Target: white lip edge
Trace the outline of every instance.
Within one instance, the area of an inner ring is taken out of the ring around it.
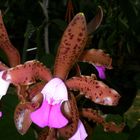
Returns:
[[[77,130],[74,135],[70,138],[68,140],[78,140],[74,138],[75,137],[77,138],[76,135],[78,135],[79,132],[81,134],[79,131],[81,131],[81,129],[83,129],[84,133],[82,132],[82,139],[81,140],[85,140],[86,137],[89,135],[87,133],[83,124],[82,121],[79,118],[78,127]],[[81,127],[79,128],[79,127]],[[78,129],[80,129],[78,130]]]
[[[49,101],[46,95],[45,88],[46,87],[49,82],[53,82],[51,81],[57,79],[59,81],[59,85],[64,84],[66,89],[67,94],[64,99],[64,97],[62,97],[57,101],[56,99],[56,102],[58,102],[51,105],[58,104],[60,103],[61,105],[64,101],[68,101],[68,91],[66,86],[64,82],[59,78],[56,77],[54,78],[49,81],[48,82],[48,83],[47,82],[41,91],[41,95],[42,94],[44,99],[48,101],[49,104]],[[52,98],[53,98],[53,97],[52,96]]]

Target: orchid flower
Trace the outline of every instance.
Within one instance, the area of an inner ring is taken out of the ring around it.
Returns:
[[[114,106],[118,103],[120,96],[118,92],[110,88],[105,84],[103,82],[99,81],[91,76],[78,76],[67,78],[71,68],[73,67],[76,62],[81,61],[85,61],[97,65],[99,64],[106,67],[110,68],[112,59],[106,54],[102,51],[94,49],[84,51],[87,41],[88,36],[86,20],[83,13],[78,13],[73,19],[68,26],[63,34],[57,54],[54,66],[54,71],[52,76],[50,69],[46,68],[43,64],[36,60],[28,61],[25,63],[8,69],[4,71],[2,77],[5,81],[9,82],[18,87],[18,96],[22,91],[24,97],[15,109],[14,118],[17,129],[21,134],[25,134],[33,121],[38,126],[43,128],[47,126],[52,129],[56,129],[56,132],[60,134],[63,137],[72,140],[83,140],[87,137],[87,133],[80,119],[82,116],[79,112],[77,105],[75,96],[73,91],[77,90],[80,91],[79,93],[97,104]],[[43,84],[37,83],[39,81],[43,82]],[[98,27],[98,23],[94,28]],[[102,22],[99,20],[99,24]],[[88,119],[88,115],[84,115],[87,117]],[[49,132],[45,132],[49,135]],[[88,27],[88,32],[90,29]],[[85,112],[87,114],[90,112]]]
[[[43,127],[48,126],[52,128],[60,128],[65,126],[68,122],[68,121],[63,115],[61,112],[61,105],[63,102],[68,100],[68,96],[67,89],[65,85],[61,79],[57,78],[54,78],[48,82],[42,90],[41,93],[42,93],[44,98],[43,97],[43,102],[41,107],[37,110],[35,112],[31,113],[31,117],[32,121],[38,125],[38,126]]]

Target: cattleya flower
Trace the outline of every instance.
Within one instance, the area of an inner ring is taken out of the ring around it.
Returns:
[[[48,82],[42,90],[41,93],[42,93],[44,98],[43,101],[42,105],[39,109],[32,113],[31,112],[31,117],[32,121],[38,125],[38,126],[43,127],[48,126],[52,128],[60,128],[65,126],[68,122],[68,121],[63,115],[61,111],[61,106],[62,102],[67,101],[68,101],[68,96],[67,89],[65,85],[61,79],[57,78],[53,78],[52,80]],[[78,124],[78,128],[74,135],[68,140],[84,140],[87,136],[86,130],[85,129],[81,121],[79,120]]]
[[[64,83],[61,79],[57,78],[54,78],[48,82],[42,90],[41,93],[42,93],[44,98],[43,97],[43,102],[41,107],[37,110],[35,112],[31,113],[31,117],[32,121],[38,125],[38,126],[43,127],[48,126],[52,128],[60,128],[65,126],[68,122],[68,121],[63,115],[61,111],[61,105],[63,102],[68,100],[68,96],[67,89]]]
[[[29,128],[32,122],[41,127],[45,129],[46,126],[53,131],[45,131],[45,135],[39,137],[39,140],[41,140],[41,137],[46,137],[43,139],[51,139],[55,138],[60,135],[66,139],[75,140],[83,140],[87,137],[88,133],[84,126],[87,125],[82,123],[83,117],[87,118],[103,125],[104,128],[111,126],[111,131],[112,127],[114,132],[119,128],[113,123],[106,123],[103,117],[98,114],[99,113],[93,111],[93,109],[86,109],[77,107],[75,91],[76,90],[80,91],[79,94],[84,96],[94,102],[98,104],[105,105],[110,105],[112,106],[117,105],[120,96],[117,91],[110,88],[102,82],[97,80],[95,76],[82,76],[79,72],[78,76],[67,78],[72,67],[79,61],[84,62],[88,62],[96,66],[100,65],[106,68],[110,68],[112,59],[106,54],[102,51],[96,49],[92,49],[84,51],[87,42],[88,36],[91,33],[90,28],[93,22],[96,21],[96,24],[94,24],[94,30],[98,27],[101,22],[102,16],[102,10],[100,7],[99,14],[90,22],[89,27],[86,23],[85,17],[83,13],[79,13],[75,16],[66,29],[62,37],[55,61],[53,76],[51,73],[50,69],[46,68],[43,64],[36,60],[28,61],[23,64],[15,66],[15,64],[9,66],[13,68],[6,68],[2,71],[0,75],[1,79],[0,83],[4,83],[5,88],[2,92],[5,94],[10,83],[16,86],[17,90],[17,94],[20,101],[15,110],[14,117],[15,124],[17,129],[21,134],[25,134]],[[8,56],[10,55],[8,48],[3,47],[2,49],[6,51]],[[17,63],[19,62],[19,56],[15,53],[17,57],[14,57]],[[9,48],[9,45],[5,46]],[[17,52],[14,49],[13,52]]]

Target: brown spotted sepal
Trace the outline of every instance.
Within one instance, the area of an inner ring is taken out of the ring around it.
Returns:
[[[30,118],[30,114],[33,110],[34,112],[34,108],[31,103],[27,102],[23,103],[19,103],[16,108],[14,114],[14,119],[15,125],[19,133],[23,135],[26,133],[30,126],[32,122]]]
[[[79,61],[83,62],[87,62],[93,65],[98,66],[103,66],[108,69],[112,69],[112,58],[108,55],[110,54],[106,54],[103,50],[97,49],[92,49],[88,50],[85,50],[81,55],[79,58]]]
[[[85,17],[83,13],[78,13],[73,19],[68,26],[65,31],[62,37],[58,50],[55,62],[54,69],[54,76],[57,77],[61,78],[61,79],[65,80],[68,75],[69,72],[72,67],[75,63],[82,52],[85,46],[87,39],[87,30],[86,21]]]
[[[12,44],[9,39],[6,29],[3,22],[1,11],[0,12],[0,48],[4,51],[8,58],[10,65],[10,67],[16,66],[16,65],[20,64],[20,55],[18,51]]]
[[[118,125],[114,122],[107,122],[105,121],[105,117],[102,115],[101,114],[99,111],[91,109],[92,108],[83,108],[80,113],[81,117],[87,118],[89,121],[93,121],[95,123],[102,125],[104,129],[104,131],[110,132],[114,132],[117,133],[122,132],[125,126],[125,125],[126,124],[122,123]]]
[[[19,65],[15,67],[11,68],[6,71],[5,72],[3,75],[3,79],[10,82],[15,85],[17,86],[20,85],[30,85],[36,82],[36,80],[41,80],[45,82],[48,82],[52,77],[50,70],[43,65],[43,64],[38,61],[34,60],[30,61],[28,61],[25,63],[21,65]]]
[[[118,133],[122,132],[125,126],[125,123],[122,123],[118,125],[116,123],[112,122],[106,122],[103,124],[104,130],[104,131],[109,132],[113,132]]]
[[[65,127],[58,129],[58,131],[62,137],[66,138],[67,139],[73,136],[76,131],[78,127],[79,117],[79,112],[77,107],[75,98],[73,94],[71,93],[69,93],[69,100],[63,103],[61,109],[62,107],[62,111],[64,115],[68,118],[69,122]]]
[[[109,88],[107,85],[100,81],[96,80],[92,77],[88,76],[83,76],[79,77],[72,77],[72,78],[67,80],[66,83],[67,87],[71,90],[77,90],[87,98],[88,98],[94,102],[98,104],[105,105],[109,105],[113,106],[117,105],[120,98],[120,96],[118,92],[113,89]]]
[[[92,120],[94,122],[99,124],[103,124],[104,123],[104,119],[100,114],[98,110],[94,110],[90,108],[82,108],[81,112],[80,110],[80,115],[85,118],[87,118],[90,122]]]

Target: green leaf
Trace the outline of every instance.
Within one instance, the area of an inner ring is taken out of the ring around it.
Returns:
[[[43,56],[42,56],[40,60],[43,64],[44,64],[49,68],[53,68],[54,63],[55,59],[55,57],[51,54],[47,54]]]
[[[115,42],[116,42],[116,36],[117,34],[116,29],[115,32],[114,30],[108,38],[107,41],[107,47],[112,47]]]
[[[140,90],[139,90],[137,95],[132,105],[129,109],[125,114],[125,117],[127,124],[131,129],[135,127],[140,120]]]
[[[128,136],[128,134],[124,133],[119,133],[105,132],[101,126],[99,125],[100,126],[96,126],[95,130],[94,128],[93,138],[91,139],[96,140],[127,140]]]
[[[105,45],[103,38],[100,38],[98,46],[99,49],[104,49],[104,43]]]
[[[119,115],[115,114],[108,114],[106,118],[104,119],[108,122],[111,122],[112,121],[116,123],[117,124],[119,124],[123,122],[123,117]]]
[[[66,29],[67,23],[66,22],[60,19],[54,19],[50,21],[54,24],[56,24],[57,27],[58,25],[58,29],[61,29],[59,30],[64,31],[65,27]]]

